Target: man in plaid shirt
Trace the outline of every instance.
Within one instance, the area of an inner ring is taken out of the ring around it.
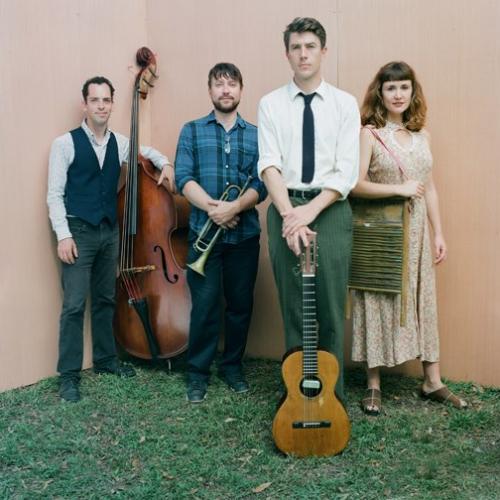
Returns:
[[[242,119],[237,112],[243,87],[242,76],[237,67],[229,63],[219,63],[209,71],[208,89],[214,108],[209,115],[185,124],[181,131],[177,147],[175,176],[177,189],[187,198],[192,206],[189,224],[190,228],[188,262],[193,262],[201,255],[191,246],[209,217],[213,223],[213,229],[203,241],[209,241],[218,226],[225,228],[206,261],[204,277],[188,268],[187,277],[192,299],[188,360],[187,400],[198,404],[205,400],[211,364],[216,353],[221,324],[222,294],[225,300],[224,324],[225,342],[223,354],[218,369],[219,374],[234,392],[243,393],[250,389],[243,375],[242,365],[253,304],[253,293],[259,257],[260,226],[255,205],[266,198],[266,191],[257,174],[258,151],[256,127]],[[238,197],[237,189],[230,189],[228,200],[219,200],[227,188],[232,185],[247,189]]]

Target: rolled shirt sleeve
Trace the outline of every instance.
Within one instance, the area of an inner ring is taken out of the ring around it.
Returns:
[[[252,179],[248,187],[253,189],[257,192],[258,196],[258,203],[259,203],[265,200],[267,196],[267,190],[263,182],[259,179],[258,168],[259,154],[257,150],[253,163],[251,167],[251,173]]]
[[[258,115],[258,146],[259,150],[258,173],[259,178],[262,179],[262,173],[267,168],[273,166],[281,172],[282,168],[282,156],[276,131],[271,116],[271,109],[265,97],[260,100]]]
[[[155,167],[159,170],[162,170],[165,165],[169,164],[168,158],[160,152],[152,147],[146,146],[140,146],[140,154],[152,162]],[[121,164],[128,163],[129,157],[129,149],[130,140],[126,137],[121,134],[114,132],[115,136],[117,140],[119,151],[119,159]]]
[[[177,147],[175,161],[175,180],[177,189],[181,194],[187,182],[192,180],[199,182],[195,174],[195,163],[193,145],[193,140],[189,125],[184,125],[181,131],[178,142]]]
[[[359,176],[359,146],[360,116],[356,101],[353,97],[345,108],[345,114],[342,118],[337,137],[336,151],[333,174],[325,180],[323,187],[337,191],[341,194],[341,199],[345,199],[356,184]]]

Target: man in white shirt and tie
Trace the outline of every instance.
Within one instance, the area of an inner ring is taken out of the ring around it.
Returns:
[[[287,26],[284,36],[286,55],[293,72],[293,81],[262,98],[259,107],[258,128],[259,150],[259,173],[267,188],[272,201],[267,214],[270,257],[279,294],[284,325],[287,350],[302,345],[302,285],[300,273],[295,272],[302,247],[308,244],[308,234],[317,233],[318,255],[316,277],[316,288],[319,347],[336,355],[340,365],[340,373],[336,388],[337,395],[343,399],[343,349],[344,313],[352,240],[352,213],[346,197],[357,181],[358,175],[360,118],[357,103],[354,97],[325,82],[321,75],[321,63],[327,52],[325,30],[317,20],[310,18],[296,18]]]

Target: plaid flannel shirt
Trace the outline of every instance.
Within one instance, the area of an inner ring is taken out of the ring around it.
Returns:
[[[267,192],[257,173],[258,152],[257,135],[257,128],[244,120],[238,115],[235,125],[227,132],[217,120],[213,111],[207,116],[187,123],[182,127],[177,147],[175,165],[176,188],[182,193],[184,186],[191,180],[197,182],[213,199],[219,199],[228,186],[234,184],[242,188],[249,176],[253,177],[246,189],[253,189],[259,194],[259,202],[265,199]],[[236,228],[225,231],[219,240],[221,242],[235,244],[259,234],[260,228],[257,211],[253,208],[239,214],[240,220]],[[189,224],[192,231],[199,234],[208,217],[206,212],[192,205]],[[228,201],[233,200],[239,194],[232,189]]]

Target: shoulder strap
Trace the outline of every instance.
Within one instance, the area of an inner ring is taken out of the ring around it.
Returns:
[[[394,160],[398,166],[399,169],[404,179],[409,179],[408,175],[407,175],[406,171],[398,157],[395,155],[393,151],[389,149],[380,136],[375,130],[375,129],[368,127],[363,127],[369,130],[375,138],[375,139],[379,141],[380,143]]]

